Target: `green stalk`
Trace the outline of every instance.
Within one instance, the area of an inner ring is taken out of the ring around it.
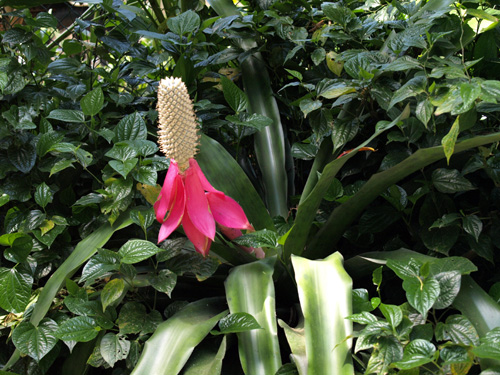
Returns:
[[[128,211],[119,216],[113,225],[107,223],[82,240],[78,244],[70,255],[58,268],[49,279],[43,288],[33,310],[30,320],[31,323],[36,327],[40,321],[44,318],[50,307],[56,295],[65,283],[66,278],[70,278],[81,266],[87,260],[96,253],[97,249],[103,247],[115,232],[132,224]],[[20,352],[16,349],[6,365],[5,369],[11,368],[17,361],[20,357]]]
[[[332,213],[327,221],[313,239],[307,249],[307,258],[316,258],[324,256],[330,253],[333,246],[335,246],[347,228],[362,212],[367,206],[389,187],[413,173],[445,157],[442,145],[425,149],[420,149],[406,159],[389,169],[374,175],[368,180],[356,194],[347,201],[336,208]],[[495,133],[489,135],[479,136],[460,142],[455,145],[454,154],[471,148],[495,142],[500,141],[500,133]],[[341,160],[350,155],[337,159]],[[329,163],[333,165],[337,160]]]
[[[275,307],[275,291],[272,277],[276,258],[267,258],[262,260],[233,268],[225,283],[226,296],[229,307],[231,313],[243,312],[251,314],[263,328],[244,332],[237,333],[239,354],[242,367],[246,375],[252,375],[275,374],[281,365],[280,350],[277,335],[277,329]]]
[[[285,139],[277,103],[273,95],[269,74],[261,54],[257,52],[241,62],[241,66],[243,85],[248,98],[248,112],[260,114],[269,117],[274,121],[271,125],[256,133],[254,137],[255,150],[258,163],[262,174],[262,178],[266,195],[266,202],[271,216],[277,216],[288,217],[287,193],[287,178],[285,162]],[[220,16],[225,17],[241,14],[231,0],[209,0],[208,2]],[[238,42],[243,50],[247,51],[258,46],[254,40],[245,39]]]
[[[304,330],[307,367],[307,372],[300,372],[301,375],[324,375],[328,374],[343,375],[353,375],[354,371],[350,353],[351,341],[346,338],[352,334],[352,322],[344,318],[352,314],[352,280],[343,267],[343,256],[337,252],[324,259],[315,261],[292,255],[291,259],[295,274],[304,321]]]
[[[138,362],[131,375],[177,375],[182,369],[188,360],[195,347],[201,342],[222,317],[227,314],[227,310],[224,310],[223,298],[205,298],[189,304],[173,316],[159,325],[154,333],[148,340],[145,345],[144,349]]]

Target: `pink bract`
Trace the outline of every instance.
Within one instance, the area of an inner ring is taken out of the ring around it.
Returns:
[[[195,159],[190,158],[189,166],[185,171],[181,172],[176,161],[172,159],[164,183],[157,201],[154,205],[157,220],[162,224],[158,238],[158,242],[164,241],[181,223],[187,237],[193,244],[196,250],[204,256],[207,256],[212,242],[215,236],[215,222],[227,228],[254,230],[242,208],[236,201],[217,190],[209,183]]]

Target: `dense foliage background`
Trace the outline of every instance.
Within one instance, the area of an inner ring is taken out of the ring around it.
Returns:
[[[225,295],[224,282],[231,268],[256,260],[237,245],[263,247],[268,257],[278,257],[274,272],[277,317],[294,327],[300,314],[290,254],[321,259],[339,250],[354,281],[354,366],[358,373],[445,374],[480,374],[479,359],[500,358],[500,331],[491,329],[500,325],[500,282],[498,270],[500,235],[499,69],[499,11],[495,2],[412,1],[246,1],[231,9],[233,3],[188,1],[94,0],[64,36],[54,41],[57,19],[47,11],[33,15],[23,4],[2,0],[0,5],[18,5],[2,16],[10,21],[1,33],[0,68],[0,194],[2,258],[0,262],[0,363],[16,374],[128,374],[135,368],[146,341],[160,324],[191,301]],[[232,242],[219,234],[208,258],[200,256],[179,230],[162,244],[155,244],[159,228],[152,207],[169,164],[156,146],[156,89],[160,78],[180,76],[189,88],[203,135],[198,160],[212,184],[240,202],[257,231]],[[225,330],[224,347],[210,357],[223,374],[242,374],[233,333],[250,328],[237,322]],[[373,258],[387,259],[393,250],[401,250],[383,269],[365,265],[359,255],[370,251]],[[454,301],[470,272],[475,281],[474,294]],[[488,301],[488,308],[467,314],[467,304],[479,306],[472,296]],[[498,363],[481,362],[483,374],[500,374]],[[283,363],[290,362],[285,336],[279,333]],[[219,335],[206,338],[207,347],[222,348]],[[295,365],[285,364],[279,374],[296,374]],[[357,152],[360,145],[376,150]],[[198,373],[185,367],[184,374]]]

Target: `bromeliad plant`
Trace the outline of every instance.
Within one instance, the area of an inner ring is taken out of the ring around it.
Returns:
[[[484,2],[458,3],[443,0],[378,2],[256,1],[252,2],[210,1],[210,7],[197,1],[97,1],[71,29],[72,40],[48,40],[57,23],[52,14],[16,10],[5,16],[22,21],[3,31],[0,64],[0,181],[3,228],[0,243],[5,249],[0,264],[0,372],[23,374],[164,373],[189,375],[431,373],[498,373],[499,291],[493,262],[498,260],[499,154],[497,149],[500,88],[497,70],[490,68],[498,60],[498,9]],[[374,268],[387,264],[382,283],[380,268],[370,277]],[[167,168],[164,187],[155,185]],[[390,251],[405,247],[419,252]]]

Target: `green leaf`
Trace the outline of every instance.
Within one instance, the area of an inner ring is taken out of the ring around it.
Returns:
[[[12,339],[14,344],[18,350],[34,359],[38,362],[55,346],[58,340],[54,334],[58,327],[56,322],[48,318],[44,318],[36,328],[31,322],[25,321],[21,322],[14,330],[12,334]]]
[[[233,242],[243,246],[256,248],[261,247],[268,247],[275,248],[279,246],[278,241],[280,237],[276,232],[265,229],[255,232],[247,233],[233,240]]]
[[[428,98],[419,102],[418,103],[416,109],[416,117],[427,127],[428,123],[431,119],[434,108],[434,107]]]
[[[139,159],[137,158],[131,158],[133,159],[126,160],[122,162],[123,161],[116,160],[112,160],[108,162],[111,167],[117,172],[125,178],[126,178],[129,173],[134,169]]]
[[[220,375],[222,368],[222,362],[226,353],[226,337],[224,336],[219,347],[216,346],[211,343],[204,345],[198,345],[184,368],[182,375]]]
[[[55,336],[59,339],[66,341],[88,342],[94,339],[98,334],[100,329],[97,325],[94,319],[86,316],[80,316],[63,321],[55,333]]]
[[[459,120],[460,116],[458,116],[454,122],[448,134],[443,137],[441,143],[443,145],[443,149],[446,156],[447,162],[449,165],[449,161],[454,151],[455,144],[459,133]]]
[[[420,234],[423,242],[426,247],[431,250],[447,255],[450,250],[459,238],[460,230],[457,225],[452,227],[447,227],[429,230],[422,229]]]
[[[25,262],[33,247],[33,242],[32,238],[28,235],[22,235],[24,236],[15,239],[12,244],[10,248],[6,249],[4,252],[4,257],[8,260],[15,263],[21,263]]]
[[[45,208],[48,204],[52,202],[53,198],[53,193],[49,187],[44,182],[37,186],[37,187],[35,191],[34,198],[37,204],[43,208]]]
[[[324,48],[318,48],[316,49],[315,49],[311,56],[311,58],[313,62],[316,66],[323,62],[325,60],[326,56],[326,52]]]
[[[158,272],[159,273],[148,278],[148,280],[153,288],[163,293],[167,294],[170,299],[171,294],[177,282],[177,274],[167,269],[163,269]]]
[[[497,360],[500,358],[500,345],[499,343],[495,343],[491,344],[485,343],[486,344],[481,344],[481,345],[472,349],[473,354],[480,358],[488,358],[492,359]]]
[[[272,278],[276,258],[273,257],[234,267],[225,282],[226,297],[231,314],[240,313],[247,313],[253,316],[262,329],[237,333],[240,359],[245,374],[274,374],[281,365],[281,360],[277,333],[274,297],[274,286]],[[254,348],[259,348],[258,352]]]
[[[125,284],[124,280],[120,278],[116,278],[111,280],[106,284],[102,290],[101,295],[101,299],[103,310],[104,312],[107,306],[111,305],[121,297],[125,289]]]
[[[33,145],[28,143],[21,146],[13,146],[9,147],[8,152],[8,158],[11,163],[21,172],[26,174],[30,172],[34,166],[36,161],[36,150]]]
[[[39,157],[41,157],[45,156],[47,152],[49,152],[52,147],[61,141],[64,137],[63,135],[52,131],[53,132],[49,132],[41,134],[36,146],[37,153]]]
[[[138,149],[126,142],[119,142],[114,145],[110,151],[106,152],[105,156],[122,161],[130,160],[138,156]]]
[[[238,312],[236,313],[230,314],[223,318],[219,322],[219,331],[212,331],[212,334],[218,335],[223,334],[235,333],[244,332],[256,329],[260,329],[262,328],[256,320],[252,315],[244,312]]]
[[[436,351],[435,346],[431,342],[421,339],[417,339],[412,341],[406,345],[403,356],[402,360],[394,363],[394,367],[395,366],[401,369],[409,369],[421,366],[434,360],[434,355]]]
[[[462,83],[460,86],[460,95],[462,99],[464,107],[468,108],[472,107],[477,98],[480,96],[481,92],[481,86],[477,84],[467,83]]]
[[[443,347],[440,351],[440,357],[444,362],[445,364],[460,363],[464,363],[472,361],[468,354],[467,349],[461,346],[455,345],[451,346],[447,346]]]
[[[479,343],[478,333],[468,318],[461,315],[452,315],[447,318],[445,322],[438,322],[435,329],[435,336],[438,341],[442,341],[449,340],[456,344],[477,346]]]
[[[246,109],[248,100],[246,94],[232,81],[225,76],[221,76],[221,82],[223,90],[224,97],[226,101],[234,111],[238,114]]]
[[[462,257],[447,257],[433,260],[430,266],[430,275],[436,275],[443,272],[450,272],[457,271],[464,275],[469,274],[472,272],[477,271],[477,267],[469,259]]]
[[[400,88],[394,93],[389,104],[388,110],[396,104],[406,99],[406,98],[415,96],[420,93],[425,92],[426,87],[427,83],[427,78],[424,76],[417,76],[407,81],[401,88]]]
[[[376,373],[378,374],[387,373],[389,365],[403,358],[403,349],[402,345],[396,337],[392,335],[389,336],[383,336],[379,337],[376,341],[377,347],[374,351],[368,362],[366,369],[366,373]]]
[[[150,257],[162,250],[151,242],[143,240],[129,240],[119,249],[118,254],[120,255],[122,263],[131,264],[137,263]]]
[[[406,279],[403,282],[403,288],[406,292],[407,299],[411,306],[415,308],[425,318],[429,309],[433,306],[440,294],[440,286],[438,281],[433,278],[424,279],[415,277]]]
[[[90,92],[85,95],[80,101],[81,108],[84,114],[87,115],[94,116],[100,112],[103,107],[104,101],[104,95],[101,87],[97,87]]]
[[[458,220],[462,218],[462,216],[458,213],[452,213],[450,214],[444,214],[441,218],[436,220],[429,228],[430,229],[447,227],[452,225],[456,225]]]
[[[455,298],[458,294],[460,290],[461,278],[461,273],[458,271],[450,271],[446,272],[442,272],[434,275],[434,277],[439,283],[440,294],[433,306],[434,308],[439,309],[443,309],[450,306],[453,302]]]
[[[301,110],[305,118],[311,112],[312,112],[322,107],[322,102],[318,100],[314,100],[307,98],[303,100],[302,100],[299,105]]]
[[[114,367],[114,365],[117,361],[125,359],[128,356],[130,348],[130,341],[126,340],[123,336],[111,333],[107,333],[100,341],[100,352],[103,358],[109,366]]]
[[[443,193],[455,193],[459,192],[472,190],[476,189],[472,183],[460,174],[458,170],[452,169],[439,168],[434,170],[432,174],[432,181],[437,190]]]
[[[62,159],[55,163],[54,164],[51,169],[50,172],[49,177],[53,176],[52,175],[57,173],[69,167],[73,167],[73,163],[76,161],[73,159]]]
[[[374,315],[366,311],[363,311],[363,312],[347,316],[346,319],[348,319],[359,324],[369,324],[377,321],[377,317]]]
[[[354,373],[350,355],[350,343],[347,339],[352,332],[352,323],[346,317],[352,313],[351,301],[352,287],[352,280],[343,267],[343,256],[338,251],[323,260],[311,260],[293,255],[291,259],[295,274],[301,307],[304,317],[304,328],[307,358],[307,374],[332,374],[345,375]],[[330,287],[335,284],[334,290]]]
[[[236,125],[243,126],[247,126],[255,129],[260,130],[272,124],[272,120],[265,116],[258,114],[250,114],[243,112],[238,114],[238,116],[226,116],[226,120],[230,121]]]
[[[8,312],[17,313],[22,313],[28,304],[31,294],[31,287],[33,283],[33,277],[28,271],[22,267],[11,268],[11,269],[0,267],[0,307]]]
[[[68,123],[85,123],[85,116],[83,112],[78,110],[62,109],[53,109],[49,114],[46,119],[52,119]]]
[[[120,311],[119,316],[116,322],[118,325],[121,334],[137,333],[141,332],[143,328],[145,323],[146,313],[146,309],[144,305],[140,303],[136,302],[128,302],[123,305]]]
[[[409,279],[418,278],[420,274],[420,268],[424,264],[416,259],[412,258],[407,260],[388,259],[386,264],[389,268],[395,272],[398,277],[404,280]]]
[[[141,357],[138,362],[131,375],[153,374],[158,375],[171,375],[178,374],[181,370],[196,346],[200,343],[221,318],[227,314],[227,310],[223,311],[224,302],[218,298],[205,298],[189,304],[167,320],[159,325],[154,333],[146,343]],[[167,346],[169,351],[164,351]]]
[[[479,237],[482,231],[483,227],[483,225],[481,219],[475,215],[469,215],[463,218],[463,228],[466,232],[474,237],[477,243],[479,241]]]
[[[338,82],[334,80],[329,81],[321,81],[317,87],[318,95],[327,99],[333,99],[347,94],[356,92],[356,88],[343,82]]]
[[[189,10],[175,17],[171,17],[167,19],[167,26],[172,32],[181,36],[187,33],[193,33],[196,29],[200,27],[201,21],[199,15],[191,10]]]
[[[388,305],[381,303],[379,306],[379,308],[382,313],[391,326],[395,329],[401,322],[403,318],[403,313],[400,307],[395,305]]]
[[[156,186],[157,177],[158,177],[156,169],[152,167],[145,166],[141,166],[132,171],[132,177],[137,181],[146,185],[155,186]]]
[[[147,137],[147,129],[144,120],[141,115],[137,112],[127,115],[121,119],[115,129],[115,141],[117,142],[131,140],[145,140]]]

